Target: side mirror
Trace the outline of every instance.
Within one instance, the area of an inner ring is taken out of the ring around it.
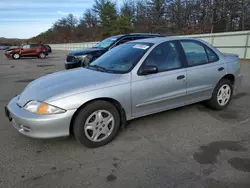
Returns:
[[[154,74],[158,73],[158,68],[156,66],[152,65],[147,65],[143,67],[139,70],[139,75],[145,75]]]

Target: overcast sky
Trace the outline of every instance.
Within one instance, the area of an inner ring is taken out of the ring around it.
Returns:
[[[0,0],[0,37],[15,38],[29,38],[35,36],[51,27],[53,23],[62,17],[68,15],[70,12],[79,18],[87,8],[91,8],[95,0]],[[116,0],[118,6],[124,0]]]

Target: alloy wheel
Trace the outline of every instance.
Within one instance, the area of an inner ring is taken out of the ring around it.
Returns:
[[[222,85],[217,94],[217,101],[220,106],[225,106],[229,101],[231,97],[231,89],[229,85],[225,84],[223,85]]]
[[[87,119],[85,123],[84,130],[86,137],[90,140],[94,142],[99,142],[104,140],[107,139],[112,132],[114,128],[115,121],[113,116],[109,111],[105,110],[98,110],[94,112],[87,118]]]
[[[15,53],[13,57],[15,58],[13,59],[19,59],[20,57],[20,55],[16,53],[16,55]]]
[[[45,58],[46,55],[43,53],[41,53],[40,56],[40,58],[43,58],[41,59]]]

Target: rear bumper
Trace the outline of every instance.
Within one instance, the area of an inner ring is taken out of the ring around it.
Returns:
[[[242,73],[240,74],[235,77],[234,90],[235,93],[239,92],[240,87],[241,88],[243,81],[243,79],[244,77]]]
[[[60,114],[50,115],[39,115],[31,113],[18,106],[16,102],[17,102],[17,97],[14,97],[9,103],[5,111],[7,117],[15,128],[17,130],[22,134],[29,137],[36,138],[51,138],[69,136],[70,132],[69,131],[70,123],[73,115],[76,110],[69,110],[64,113]]]

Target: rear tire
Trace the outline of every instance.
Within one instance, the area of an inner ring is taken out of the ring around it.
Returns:
[[[90,148],[94,148],[102,146],[107,144],[113,140],[117,134],[119,130],[120,124],[120,116],[118,111],[116,107],[110,103],[106,101],[94,101],[83,108],[78,112],[75,118],[73,126],[73,132],[76,139],[82,144]]]
[[[20,54],[18,53],[14,53],[12,56],[12,58],[16,60],[19,59],[20,59]]]
[[[46,54],[42,52],[41,52],[38,57],[42,59],[46,58]]]
[[[216,110],[221,110],[227,107],[229,104],[232,98],[233,94],[233,85],[232,81],[231,81],[227,79],[222,79],[216,86],[213,92],[211,99],[209,99],[206,103],[209,108]]]

